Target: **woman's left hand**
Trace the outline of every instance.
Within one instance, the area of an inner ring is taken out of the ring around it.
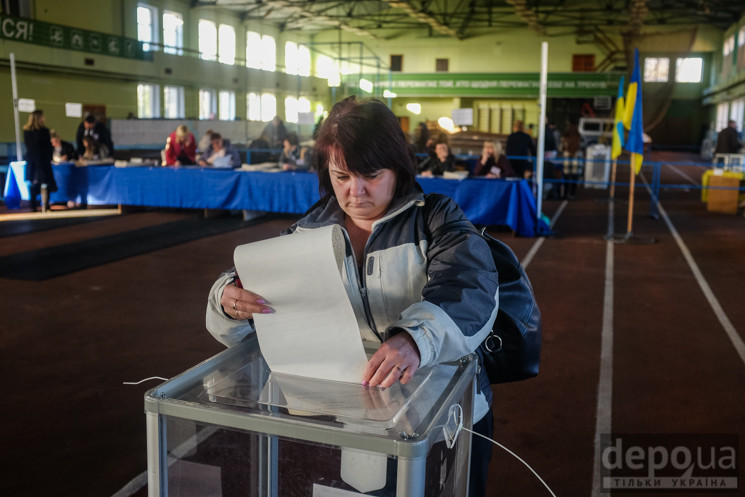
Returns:
[[[406,331],[401,331],[384,342],[381,346],[369,360],[363,375],[363,385],[376,386],[387,388],[399,380],[403,385],[409,382],[420,365],[420,356],[416,344],[411,336]]]

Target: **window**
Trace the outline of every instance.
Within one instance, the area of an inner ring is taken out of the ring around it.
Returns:
[[[727,124],[729,113],[729,106],[727,102],[723,102],[717,105],[717,120],[716,122],[715,129],[717,132],[727,126]]]
[[[276,71],[276,44],[273,37],[266,35],[261,35],[255,32],[250,31],[246,33],[246,67],[271,71]]]
[[[268,71],[276,71],[276,43],[273,37],[266,35],[264,35],[261,40],[261,69]]]
[[[163,94],[164,96],[164,117],[168,119],[179,119],[185,117],[184,104],[184,91],[183,87],[173,86],[165,86]]]
[[[261,98],[259,94],[253,93],[247,93],[247,119],[251,121],[261,121]]]
[[[277,114],[276,103],[276,97],[271,94],[265,93],[261,95],[261,120],[264,122],[268,122],[272,120]]]
[[[735,43],[734,36],[734,34],[726,39],[723,46],[723,54],[725,57],[731,54],[734,50]]]
[[[391,55],[390,58],[390,67],[391,71],[398,72],[402,72],[403,55]]]
[[[702,68],[703,58],[694,57],[692,58],[678,58],[676,61],[676,74],[675,78],[676,82],[685,83],[700,83],[702,80]]]
[[[738,131],[742,131],[743,118],[745,118],[745,100],[741,98],[732,101],[729,113],[729,119],[736,122]]]
[[[218,44],[219,54],[219,62],[226,64],[235,64],[236,46],[235,30],[232,26],[221,24],[219,27],[219,40]]]
[[[138,40],[142,42],[143,51],[148,51],[156,49],[152,44],[158,44],[158,25],[157,27],[158,12],[156,8],[145,4],[140,3],[137,7],[137,18]]]
[[[160,117],[159,86],[154,84],[138,84],[137,89],[137,98],[138,118],[156,118]]]
[[[646,58],[644,61],[644,82],[667,82],[669,77],[669,58]]]
[[[436,72],[448,72],[449,64],[449,59],[436,59]]]
[[[572,72],[595,72],[595,54],[572,54]]]
[[[183,55],[183,19],[181,14],[171,11],[164,11],[163,16],[163,49],[165,53],[180,55]]]
[[[324,55],[318,55],[316,59],[316,76],[323,78],[328,80],[328,86],[340,86],[340,77],[338,65],[335,60],[328,56]]]
[[[257,69],[261,69],[261,35],[258,33],[250,31],[246,33],[246,66],[252,68]]]
[[[200,56],[201,59],[206,60],[216,60],[217,54],[217,30],[214,22],[202,19],[198,23],[198,41]]]
[[[215,91],[210,89],[199,89],[199,120],[214,119],[216,114],[217,100]]]
[[[231,91],[219,91],[219,120],[234,120],[236,113],[235,103],[236,101],[235,97],[235,93]]]
[[[285,100],[285,122],[290,123],[298,123],[299,119],[299,113],[309,113],[311,109],[310,101],[306,97],[301,97],[297,99],[294,97],[287,97]]]
[[[285,72],[288,74],[295,74],[303,76],[310,76],[310,52],[308,47],[291,42],[287,42],[285,46]]]

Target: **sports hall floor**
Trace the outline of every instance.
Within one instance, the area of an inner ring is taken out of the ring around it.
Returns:
[[[494,386],[496,439],[531,465],[559,497],[591,496],[597,471],[595,439],[597,433],[680,434],[745,433],[745,217],[707,212],[697,187],[703,168],[685,164],[698,157],[653,151],[646,159],[671,161],[662,170],[659,218],[648,217],[650,196],[644,185],[652,178],[646,169],[636,183],[631,243],[605,239],[611,223],[615,234],[627,233],[628,187],[619,183],[615,202],[608,202],[608,190],[581,187],[574,201],[548,201],[543,203],[557,236],[541,238],[519,238],[502,229],[494,233],[509,243],[527,267],[542,310],[544,343],[540,376],[527,381]],[[143,209],[122,215],[64,218],[54,213],[20,220],[24,212],[0,210],[0,371],[5,379],[0,410],[0,494],[7,496],[99,497],[145,495],[146,445],[143,394],[158,383],[122,384],[153,376],[172,377],[223,349],[204,329],[206,294],[216,276],[230,265],[235,245],[274,236],[294,219],[286,216],[245,224],[238,215],[201,219],[197,212]],[[494,447],[490,497],[550,495],[528,469],[502,449]],[[733,495],[745,495],[742,446],[740,441],[740,490]],[[628,183],[628,167],[619,167],[618,182]]]

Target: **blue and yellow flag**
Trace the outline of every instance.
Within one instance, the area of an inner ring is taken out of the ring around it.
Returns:
[[[613,127],[611,157],[616,160],[621,155],[624,142],[624,127],[623,123],[624,117],[624,98],[623,94],[624,90],[624,77],[621,76],[619,84],[615,109],[614,128]]]
[[[628,88],[625,106],[625,112],[624,125],[629,131],[629,135],[623,148],[631,153],[631,163],[637,175],[641,169],[643,158],[644,144],[643,135],[642,96],[642,83],[640,75],[639,56],[638,48],[634,51],[634,64],[632,76]]]

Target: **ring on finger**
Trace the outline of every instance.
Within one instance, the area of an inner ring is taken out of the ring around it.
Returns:
[[[237,298],[235,301],[234,299],[233,306],[232,304],[233,309],[237,311],[237,305],[236,307],[237,302]]]

